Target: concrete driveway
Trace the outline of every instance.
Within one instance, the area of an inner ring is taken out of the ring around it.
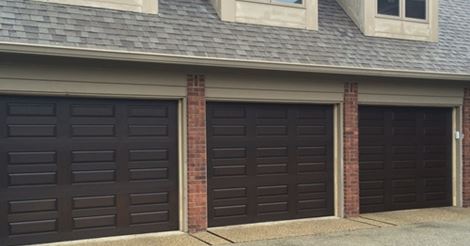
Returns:
[[[415,246],[419,245],[428,246],[444,246],[448,245],[455,246],[466,246],[470,245],[470,217],[459,221],[431,222],[382,228],[378,228],[356,231],[345,233],[339,233],[316,236],[308,236],[251,242],[245,243],[233,244],[239,246],[333,246]]]
[[[305,246],[309,245],[316,246],[326,245],[365,246],[385,246],[430,245],[443,246],[448,245],[465,246],[470,245],[470,209],[454,208],[435,208],[433,209],[426,209],[365,214],[357,218],[345,219],[332,218],[299,220],[295,221],[212,228],[205,232],[190,235],[185,233],[155,234],[119,237],[106,239],[89,240],[52,244],[48,245],[89,246],[144,246],[148,245],[183,246],[225,245],[244,246]]]

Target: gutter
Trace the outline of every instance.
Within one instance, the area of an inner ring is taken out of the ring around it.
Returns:
[[[255,60],[249,60],[222,58],[193,56],[143,52],[125,51],[59,46],[6,42],[0,42],[0,52],[9,53],[41,55],[80,58],[113,60],[120,61],[144,62],[168,64],[235,68],[269,70],[301,72],[348,75],[390,77],[425,79],[454,80],[461,81],[470,81],[470,74],[461,74],[405,70],[362,68],[343,66],[315,65],[296,63],[278,62]]]

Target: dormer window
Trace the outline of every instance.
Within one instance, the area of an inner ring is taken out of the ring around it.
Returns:
[[[337,0],[346,12],[358,26],[365,35],[378,37],[404,39],[422,41],[430,41],[434,42],[438,41],[439,33],[439,0]]]
[[[143,13],[154,14],[158,14],[158,0],[105,0],[107,1],[101,0],[35,0],[38,1],[49,2],[54,3],[76,5],[92,7],[112,9],[116,10],[138,12]]]
[[[427,0],[378,0],[377,8],[377,12],[379,15],[400,17],[416,19],[423,20],[427,19]]]
[[[408,18],[423,19],[424,21],[427,17],[426,11],[427,13],[427,0],[406,0],[406,12],[405,16]]]
[[[253,24],[284,27],[314,30],[318,30],[318,0],[210,0],[222,20],[226,21]]]
[[[400,15],[400,0],[378,0],[378,13],[383,15],[398,16]]]

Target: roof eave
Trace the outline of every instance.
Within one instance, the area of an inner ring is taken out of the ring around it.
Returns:
[[[351,75],[366,76],[397,77],[406,78],[429,79],[447,80],[470,81],[470,74],[461,74],[404,70],[363,68],[339,66],[321,65],[281,62],[220,58],[154,53],[128,51],[110,50],[90,48],[57,46],[9,42],[0,42],[0,52],[9,53],[41,55],[96,59],[101,59],[123,61],[146,62],[169,64],[236,68],[271,70],[318,73],[331,74]]]

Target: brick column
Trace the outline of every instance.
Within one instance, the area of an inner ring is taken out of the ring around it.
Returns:
[[[346,217],[351,217],[358,216],[360,203],[359,202],[359,140],[358,117],[358,83],[345,83],[344,100],[344,174],[344,212]]]
[[[202,231],[207,229],[207,168],[206,145],[206,111],[205,88],[205,80],[203,75],[188,75],[187,80],[187,127],[188,163],[188,168],[187,172],[188,182],[188,228],[190,232]]]
[[[463,193],[463,207],[470,207],[470,88],[465,88],[464,95],[463,114],[462,118],[463,124],[463,131],[464,135],[463,142],[463,155],[462,162],[463,168],[462,181],[463,185],[462,189]]]

